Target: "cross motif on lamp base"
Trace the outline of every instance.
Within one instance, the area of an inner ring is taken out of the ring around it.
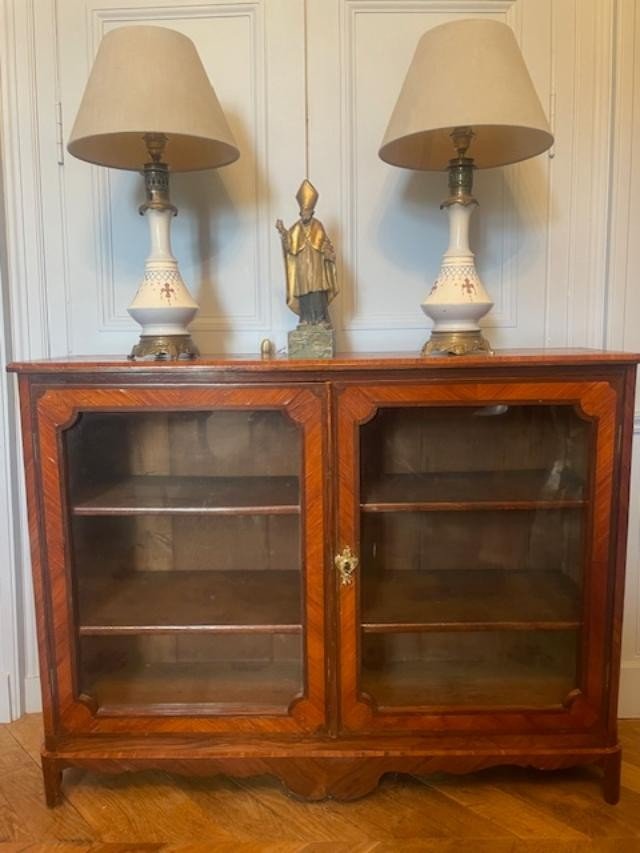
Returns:
[[[170,283],[167,281],[160,290],[162,296],[166,297],[167,301],[170,303],[172,295],[174,295],[176,291],[173,287],[171,287]]]

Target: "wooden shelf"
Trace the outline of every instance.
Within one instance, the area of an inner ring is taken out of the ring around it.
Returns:
[[[487,471],[440,473],[394,474],[381,476],[374,482],[362,484],[361,509],[366,512],[497,510],[519,510],[577,508],[585,506],[584,486],[575,478],[556,486],[549,485],[550,473],[544,470],[524,470],[520,471]]]
[[[101,487],[81,495],[72,502],[72,512],[77,515],[191,514],[294,514],[299,512],[299,491],[297,478],[278,476],[250,477],[190,477],[148,475],[131,477]]]
[[[366,632],[377,633],[455,630],[461,631],[484,630],[565,630],[580,627],[581,591],[570,578],[558,571],[467,570],[447,571],[408,571],[385,572],[378,578],[364,578],[362,592],[362,627]]]
[[[446,660],[442,661],[392,661],[377,669],[362,667],[361,687],[381,707],[395,708],[404,707],[485,707],[534,708],[559,707],[576,686],[576,677],[566,667],[564,671],[558,666],[550,666],[543,670],[530,668],[523,664],[500,661],[492,664],[487,662]]]
[[[286,713],[288,706],[303,689],[302,670],[299,661],[286,661],[242,662],[187,662],[142,664],[111,672],[98,672],[85,675],[82,691],[97,702],[100,715],[126,715],[131,713],[184,714],[238,713],[247,714]]]
[[[101,577],[81,578],[79,584],[80,636],[177,633],[273,633],[292,634],[301,632],[300,575],[297,571],[251,571],[135,572],[119,577]]]

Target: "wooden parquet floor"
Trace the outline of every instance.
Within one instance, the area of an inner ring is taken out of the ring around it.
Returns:
[[[66,851],[100,853],[205,853],[394,853],[398,851],[432,851],[454,853],[573,853],[577,851],[598,851],[602,853],[640,853],[640,720],[620,722],[624,760],[621,804],[609,807],[602,801],[597,770],[588,768],[545,773],[514,768],[497,768],[462,777],[440,775],[426,778],[385,777],[375,794],[353,803],[302,803],[288,797],[276,781],[266,778],[235,781],[227,777],[189,779],[153,772],[113,777],[72,770],[65,772],[64,803],[51,811],[44,806],[38,756],[41,733],[41,718],[34,714],[0,728],[0,852]]]

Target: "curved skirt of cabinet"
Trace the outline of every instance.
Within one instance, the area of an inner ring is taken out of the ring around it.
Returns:
[[[206,776],[227,775],[243,778],[268,775],[278,778],[291,794],[307,800],[335,799],[342,801],[354,800],[372,792],[386,773],[402,773],[420,775],[442,772],[457,774],[469,773],[500,765],[510,765],[551,771],[570,767],[597,764],[602,768],[602,785],[604,798],[610,805],[618,802],[620,791],[621,750],[619,744],[608,747],[579,746],[580,738],[575,740],[576,745],[562,748],[539,742],[541,738],[479,743],[472,749],[463,747],[464,741],[431,743],[418,740],[407,742],[343,741],[339,744],[329,741],[290,743],[221,744],[217,746],[199,739],[152,740],[140,737],[118,746],[105,739],[76,740],[53,751],[43,750],[42,761],[47,805],[53,806],[61,801],[63,769],[73,767],[107,773],[133,772],[153,769],[177,774]]]

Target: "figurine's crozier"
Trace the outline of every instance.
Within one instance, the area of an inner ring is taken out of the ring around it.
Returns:
[[[296,196],[300,209],[300,219],[287,230],[280,219],[275,223],[281,237],[285,262],[287,301],[287,306],[301,318],[296,329],[288,334],[288,353],[290,358],[329,358],[335,353],[334,334],[329,317],[328,306],[337,293],[335,250],[321,222],[313,217],[319,193],[308,180],[303,180]]]

